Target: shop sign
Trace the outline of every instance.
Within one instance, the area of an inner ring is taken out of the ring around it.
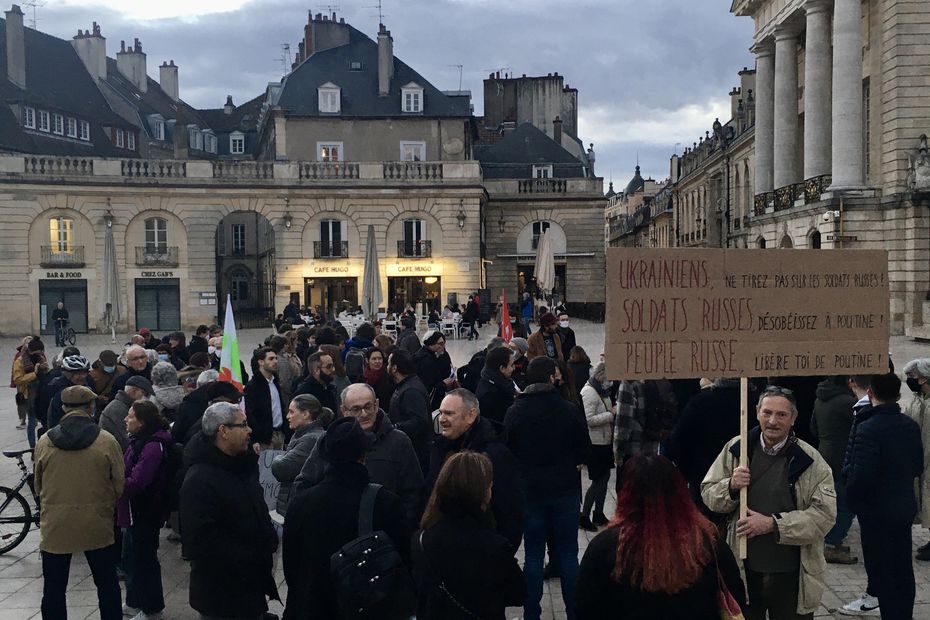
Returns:
[[[45,273],[45,279],[85,279],[85,274],[81,271],[49,271]]]
[[[397,277],[427,275],[442,275],[442,269],[441,265],[433,263],[415,263],[411,264],[391,264],[387,266],[387,275]]]
[[[350,267],[347,265],[316,265],[312,267],[312,274],[324,276],[328,275],[348,275],[350,272]]]
[[[176,277],[173,271],[140,271],[140,277],[145,278],[174,278]]]

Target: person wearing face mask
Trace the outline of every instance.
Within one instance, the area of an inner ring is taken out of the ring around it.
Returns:
[[[307,372],[306,379],[297,386],[294,395],[309,394],[317,398],[321,405],[334,411],[338,410],[337,404],[338,397],[332,384],[334,379],[335,367],[332,356],[322,351],[318,351],[308,357],[306,362]]]
[[[913,395],[904,412],[919,425],[924,453],[924,469],[920,479],[918,500],[921,525],[926,528],[930,528],[930,358],[920,358],[908,362],[904,368],[906,383]],[[930,561],[930,543],[921,546],[918,550],[916,558],[921,561]]]
[[[569,315],[564,312],[558,315],[559,320],[558,333],[561,339],[562,349],[567,356],[571,351],[576,345],[576,336],[574,331],[570,326]]]
[[[94,391],[98,394],[96,407],[98,411],[102,411],[105,406],[109,403],[112,387],[115,381],[127,372],[126,367],[119,364],[117,354],[110,350],[102,350],[97,359],[92,365],[89,376],[94,385]]]
[[[424,334],[423,345],[413,358],[416,366],[416,373],[430,394],[429,411],[433,411],[437,409],[446,392],[454,386],[456,380],[452,374],[452,363],[449,355],[445,348],[446,337],[438,330]]]
[[[592,446],[587,468],[591,484],[584,496],[580,521],[580,528],[592,533],[608,523],[604,508],[611,470],[614,466],[612,445],[613,441],[613,423],[615,415],[610,396],[612,382],[607,379],[605,363],[601,362],[594,369],[581,391],[581,396]]]

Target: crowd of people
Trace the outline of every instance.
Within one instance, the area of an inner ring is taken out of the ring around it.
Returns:
[[[912,398],[900,408],[902,382],[895,374],[754,382],[747,465],[740,465],[738,379],[615,381],[578,345],[566,314],[546,311],[530,336],[495,337],[456,370],[440,330],[417,331],[417,322],[402,317],[396,338],[381,333],[378,324],[363,323],[351,334],[338,322],[280,322],[243,367],[243,389],[219,379],[221,328],[201,325],[189,341],[178,331],[159,339],[143,328],[121,351],[103,350],[93,364],[70,346],[50,362],[39,337],[23,339],[12,368],[19,419],[35,452],[36,483],[42,506],[43,618],[64,618],[70,555],[84,552],[95,579],[101,618],[161,618],[165,606],[158,549],[163,526],[191,564],[189,603],[204,618],[264,618],[270,599],[281,599],[273,575],[278,549],[287,584],[284,618],[503,618],[508,607],[522,607],[524,619],[540,619],[545,579],[557,579],[567,619],[744,617],[750,620],[812,618],[825,590],[826,563],[858,562],[844,542],[857,517],[869,586],[839,612],[910,619],[915,596],[910,527],[916,515],[930,528],[930,478],[927,474],[930,421],[930,359],[913,360],[903,369]],[[281,483],[272,518],[259,481],[259,456],[276,449],[270,472]],[[579,562],[578,528],[596,533]],[[616,469],[616,509],[606,510],[610,477]],[[734,557],[738,537],[747,538],[747,559]],[[739,494],[747,488],[749,513],[739,518]],[[930,560],[930,549],[922,547],[916,559]],[[582,472],[591,480],[583,496]]]

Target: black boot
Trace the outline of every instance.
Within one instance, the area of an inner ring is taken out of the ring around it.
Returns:
[[[587,515],[580,516],[579,527],[581,529],[590,532],[595,532],[598,530],[597,526],[593,524],[591,520]]]
[[[603,512],[596,511],[593,515],[592,522],[594,525],[598,527],[607,525],[609,522],[609,520]]]

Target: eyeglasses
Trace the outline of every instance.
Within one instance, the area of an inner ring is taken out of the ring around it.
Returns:
[[[247,422],[235,423],[221,424],[221,426],[224,426],[230,428],[244,428],[248,427],[248,422],[246,421]]]
[[[136,356],[126,357],[127,361],[133,361],[146,360],[148,356],[144,355],[140,355],[142,356]]]
[[[376,411],[378,405],[374,402],[370,402],[362,406],[358,406],[348,407],[346,409],[351,415],[356,416],[360,415],[363,411],[370,414]]]

